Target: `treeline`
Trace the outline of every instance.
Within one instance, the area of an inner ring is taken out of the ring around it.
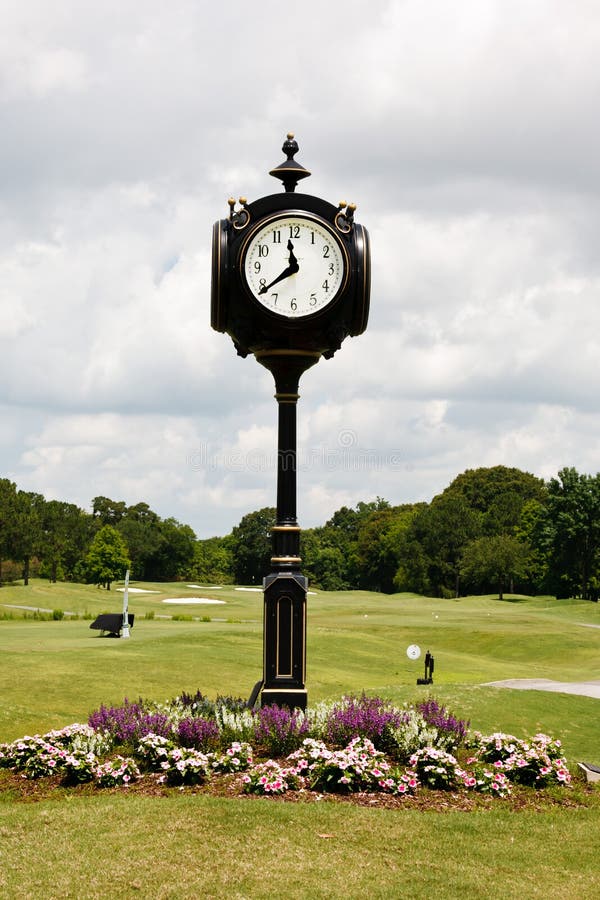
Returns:
[[[302,569],[312,586],[328,590],[364,589],[384,592],[409,591],[432,596],[450,597],[468,593],[515,592],[597,600],[600,592],[600,474],[586,475],[567,467],[547,482],[519,469],[498,466],[465,471],[431,502],[393,506],[381,498],[337,510],[323,526],[304,530],[301,536]],[[228,536],[197,540],[192,528],[171,518],[162,519],[143,502],[132,506],[104,497],[93,498],[91,515],[71,503],[45,500],[41,495],[18,490],[12,482],[0,478],[0,576],[6,580],[36,575],[51,579],[108,583],[130,565],[134,579],[153,581],[196,580],[206,583],[260,584],[270,567],[270,530],[275,522],[275,510],[269,507],[247,514]]]
[[[52,581],[69,581],[99,583],[109,586],[112,580],[123,577],[125,568],[132,567],[134,577],[140,580],[169,581],[187,577],[193,569],[197,542],[193,529],[171,518],[161,519],[145,502],[130,506],[121,501],[113,501],[105,497],[94,497],[91,514],[70,503],[46,499],[40,494],[18,490],[15,484],[7,479],[0,479],[0,582],[22,578],[27,585],[30,576],[44,577]]]
[[[468,593],[515,592],[597,600],[600,590],[600,475],[579,474],[574,468],[565,468],[547,482],[517,468],[498,466],[465,471],[431,502],[393,506],[383,499],[358,503],[355,508],[341,507],[324,526],[302,531],[302,570],[313,586],[328,590],[364,589],[384,592],[409,591],[431,596],[450,597]],[[267,508],[246,515],[229,536],[200,542],[197,577],[214,582],[225,576],[238,583],[259,583],[269,568],[269,530],[275,520],[275,509]]]

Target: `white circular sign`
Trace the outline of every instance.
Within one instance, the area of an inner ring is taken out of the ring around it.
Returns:
[[[409,659],[413,660],[417,660],[421,654],[421,650],[419,646],[415,644],[411,644],[407,649],[406,653]]]

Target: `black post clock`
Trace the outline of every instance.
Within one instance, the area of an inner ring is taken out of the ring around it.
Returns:
[[[335,206],[318,197],[296,192],[296,185],[311,173],[294,159],[299,146],[290,133],[282,148],[286,159],[269,173],[283,182],[284,192],[260,198],[250,203],[244,198],[229,200],[229,216],[213,225],[211,312],[211,325],[215,330],[229,334],[240,356],[251,354],[273,374],[278,411],[277,517],[272,533],[271,571],[264,580],[263,680],[259,685],[262,706],[273,703],[305,709],[307,701],[306,682],[306,611],[307,581],[300,571],[300,533],[296,511],[296,412],[300,376],[322,357],[331,359],[346,337],[360,335],[367,326],[370,297],[370,248],[368,231],[354,220],[355,206],[344,201]]]

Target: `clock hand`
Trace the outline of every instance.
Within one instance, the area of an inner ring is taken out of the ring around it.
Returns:
[[[288,243],[288,250],[290,250],[289,260],[289,264],[284,271],[269,284],[261,288],[258,293],[261,295],[265,293],[276,284],[296,273],[299,271],[299,265],[295,256],[293,253],[293,246],[289,240]]]
[[[290,252],[289,257],[289,262],[291,267],[296,266],[296,272],[299,269],[298,262],[293,252],[293,248],[294,246],[289,239],[287,246],[287,248]]]

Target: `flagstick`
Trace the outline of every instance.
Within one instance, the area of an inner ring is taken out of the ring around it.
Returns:
[[[123,600],[123,621],[121,638],[129,638],[130,636],[128,616],[128,592],[130,571],[128,569],[125,576]]]

